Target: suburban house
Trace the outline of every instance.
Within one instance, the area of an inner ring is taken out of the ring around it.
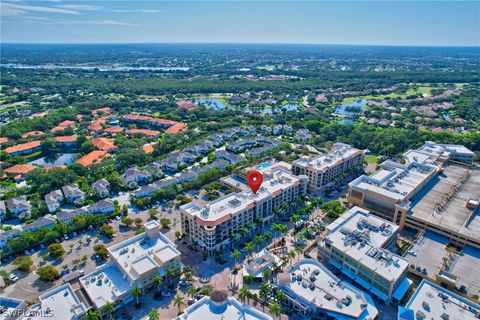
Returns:
[[[64,198],[62,193],[61,190],[55,190],[45,195],[45,202],[48,208],[49,212],[55,212],[60,206],[63,199]]]
[[[22,218],[26,218],[30,216],[31,205],[28,200],[27,202],[26,196],[19,196],[21,197],[13,198],[9,199],[5,201],[8,211],[12,214],[17,216],[22,219]]]
[[[96,191],[100,198],[104,198],[107,197],[110,193],[110,186],[109,182],[105,179],[100,179],[92,183],[91,187]]]
[[[95,214],[99,213],[103,214],[113,212],[114,210],[114,205],[112,200],[108,199],[102,199],[94,204],[87,207],[86,210],[90,213]]]
[[[98,149],[107,152],[114,152],[118,150],[118,149],[111,140],[105,138],[97,137],[99,138],[95,138],[91,139],[92,144]]]
[[[71,185],[67,185],[62,187],[62,191],[68,203],[81,204],[83,203],[84,199],[84,192],[79,189],[78,185],[72,184]]]
[[[130,186],[139,185],[137,184],[147,183],[152,177],[152,175],[148,172],[144,170],[140,170],[140,169],[136,167],[134,167],[127,169],[121,176],[124,183]]]
[[[73,135],[69,136],[58,136],[54,138],[58,145],[62,147],[67,147],[75,145],[77,142],[77,137],[76,135]]]

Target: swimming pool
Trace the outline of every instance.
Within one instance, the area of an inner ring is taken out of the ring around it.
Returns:
[[[263,163],[257,166],[259,167],[257,168],[261,169],[265,169],[271,166],[270,165],[269,163]]]

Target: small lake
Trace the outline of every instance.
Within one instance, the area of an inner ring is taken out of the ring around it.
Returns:
[[[223,110],[228,108],[223,102],[218,99],[212,98],[207,98],[203,99],[198,99],[193,103],[201,105],[208,109],[213,110]]]
[[[33,165],[49,167],[53,166],[68,165],[73,163],[75,159],[76,154],[72,153],[64,153],[59,156],[55,159],[48,159],[45,157],[40,158],[35,160],[28,163],[29,165]]]
[[[335,112],[336,114],[352,116],[353,115],[355,115],[355,113],[347,111],[348,108],[358,108],[364,111],[366,107],[366,100],[364,99],[356,101],[348,104],[343,104],[336,107]]]

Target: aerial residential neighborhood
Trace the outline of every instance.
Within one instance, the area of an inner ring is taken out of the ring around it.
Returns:
[[[0,320],[471,320],[480,319],[480,18],[478,1],[151,1],[5,0],[0,3],[0,281]]]

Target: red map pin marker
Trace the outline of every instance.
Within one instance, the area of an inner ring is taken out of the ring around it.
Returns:
[[[248,184],[252,191],[256,194],[256,193],[260,187],[263,181],[263,174],[256,170],[253,170],[249,172],[246,177]]]

